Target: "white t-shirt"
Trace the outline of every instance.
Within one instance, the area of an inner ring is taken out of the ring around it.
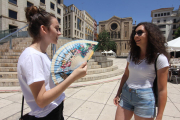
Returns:
[[[30,85],[35,82],[44,81],[46,90],[47,91],[51,89],[55,86],[53,82],[51,77],[50,70],[51,61],[48,56],[48,55],[38,51],[33,48],[29,47],[22,52],[22,53],[19,58],[18,63],[17,69],[18,73],[18,77],[21,88],[24,96],[27,103],[31,109],[31,111],[29,114],[34,116],[38,118],[40,117],[44,117],[47,115],[54,109],[64,100],[65,96],[65,94],[63,93],[56,99],[48,105],[43,108],[40,108],[36,103],[32,93],[29,86]]]
[[[153,83],[156,76],[155,71],[154,63],[149,65],[145,61],[145,59],[143,60],[142,61],[140,64],[136,64],[130,60],[130,54],[127,59],[127,62],[129,62],[129,67],[128,65],[129,72],[129,76],[126,82],[129,88],[137,89],[148,88],[153,87]],[[167,67],[169,66],[168,59],[162,54],[160,54],[157,59],[156,66],[157,70],[161,69],[162,68]]]

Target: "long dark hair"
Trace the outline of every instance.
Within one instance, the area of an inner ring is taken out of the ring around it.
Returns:
[[[32,7],[26,7],[25,9],[25,13],[28,24],[29,22],[28,31],[30,35],[33,39],[33,40],[32,44],[36,42],[38,42],[39,39],[37,39],[41,37],[40,34],[40,26],[43,25],[47,27],[49,31],[50,24],[51,26],[51,21],[52,17],[56,17],[54,15],[47,12],[41,8],[39,8],[35,6],[30,6]]]
[[[143,23],[140,23],[136,26],[132,32],[130,39],[130,58],[133,62],[138,63],[140,59],[140,55],[141,51],[139,46],[137,46],[134,39],[135,31],[138,26],[143,25],[148,34],[147,36],[148,42],[146,52],[146,62],[149,64],[154,63],[156,57],[158,53],[160,54],[164,54],[168,59],[169,61],[169,55],[167,51],[166,52],[167,43],[164,36],[163,35],[158,26],[152,23],[145,22],[141,22]]]

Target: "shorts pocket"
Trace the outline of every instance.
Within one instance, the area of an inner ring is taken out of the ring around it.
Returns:
[[[154,96],[153,92],[146,92],[144,93],[137,93],[137,96],[139,100],[149,100],[153,101],[154,100]]]

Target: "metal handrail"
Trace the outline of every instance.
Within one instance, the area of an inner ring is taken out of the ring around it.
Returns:
[[[27,25],[21,28],[16,30],[15,32],[11,33],[8,35],[0,39],[0,42],[5,39],[14,34],[15,33],[16,33],[28,26],[28,23]]]
[[[0,39],[0,43],[5,39],[9,37],[11,38],[5,42],[9,41],[9,48],[12,49],[12,35],[16,33],[17,33],[17,38],[19,36],[18,32],[27,27],[28,25],[29,24],[26,25],[23,27],[19,29],[18,29],[12,33],[11,33],[8,35]]]

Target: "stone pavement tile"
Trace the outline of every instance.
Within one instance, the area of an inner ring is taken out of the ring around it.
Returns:
[[[69,117],[67,120],[81,120],[83,119],[78,119]]]
[[[65,120],[69,119],[68,118],[68,116],[64,115],[63,115]]]
[[[1,108],[0,111],[0,120],[2,120],[13,115],[13,114],[17,113],[21,111],[21,104],[19,103],[12,103],[14,104],[10,104],[5,107]],[[24,108],[27,108],[29,106],[24,105]]]
[[[168,82],[167,84],[167,88],[174,88],[173,84]]]
[[[174,103],[180,103],[180,95],[178,94],[174,94],[170,93],[172,94],[168,94],[168,98]]]
[[[173,117],[167,116],[163,116],[163,120],[180,120],[180,117]]]
[[[111,87],[115,86],[114,87],[117,85],[118,81],[117,79],[117,81],[107,82],[109,83],[104,83],[103,86],[113,86]]]
[[[98,119],[99,120],[115,120],[115,116],[117,107],[116,106],[112,106],[106,105],[100,115]]]
[[[111,94],[110,98],[108,100],[107,105],[115,106],[113,102],[113,100],[116,94]]]
[[[21,87],[19,86],[11,86],[7,87],[0,87],[0,90],[21,90]]]
[[[97,91],[97,92],[104,93],[112,93],[115,87],[116,86],[112,86],[102,85]]]
[[[2,99],[0,99],[0,108],[1,108],[10,104],[14,102],[8,100]]]
[[[82,89],[83,88],[69,88],[65,90],[65,93],[66,97],[69,97],[73,95]]]
[[[74,111],[75,113],[75,110],[79,108],[84,102],[85,101],[77,99],[71,98],[70,98],[64,101],[64,115],[70,116]]]
[[[83,100],[87,100],[94,92],[94,91],[85,90],[81,90],[79,91],[72,96],[71,97],[71,98],[75,98]]]
[[[113,91],[113,94],[117,94],[117,92],[119,88],[120,83],[118,81],[118,83]]]
[[[167,102],[166,105],[164,112],[164,116],[176,117],[180,117],[180,113],[176,107],[175,107],[173,103],[169,102]],[[164,119],[163,118],[163,120],[164,120]]]
[[[106,103],[108,100],[111,94],[107,93],[103,93],[97,92],[93,94],[87,101],[90,101],[98,103],[106,104]]]
[[[167,90],[168,94],[172,94],[170,93],[176,94],[180,94],[180,91],[176,88],[167,88]]]
[[[174,104],[178,109],[180,112],[180,103],[174,103]]]
[[[16,113],[5,119],[3,120],[19,120],[20,116],[21,116],[21,112],[17,112],[19,113]],[[29,107],[25,109],[24,108],[23,112],[24,116],[27,112],[28,114],[31,110]]]
[[[0,98],[5,98],[19,93],[20,92],[16,92],[12,93],[0,93]]]
[[[176,88],[180,88],[180,84],[175,84],[171,83],[172,86]]]
[[[14,95],[11,95],[11,96],[4,98],[7,100],[9,100],[15,102],[22,103],[22,92],[18,93]],[[26,102],[23,103],[26,104]]]
[[[99,84],[97,85],[93,85],[84,87],[83,90],[95,91],[103,84]]]
[[[104,106],[103,104],[100,104],[86,101],[80,108],[75,111],[75,113],[74,113],[69,117],[71,117],[83,120],[97,120],[98,117],[102,110]]]
[[[169,98],[167,96],[167,102],[171,102]]]

